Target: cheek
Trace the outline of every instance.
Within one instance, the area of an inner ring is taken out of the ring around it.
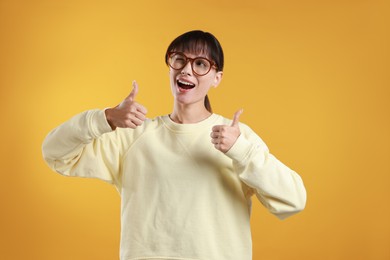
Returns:
[[[169,77],[171,85],[175,83],[176,75],[175,70],[174,72],[171,68],[169,71]]]
[[[207,89],[207,90],[211,88],[213,86],[214,82],[212,77],[206,77],[208,78],[203,78],[199,80],[198,81],[200,86],[202,86],[202,88]]]
[[[199,93],[202,95],[207,95],[207,94],[211,87],[209,83],[205,82],[199,82]]]

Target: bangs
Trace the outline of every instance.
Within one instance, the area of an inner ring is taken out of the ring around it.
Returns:
[[[196,55],[204,55],[207,57],[205,58],[213,59],[207,44],[204,40],[200,39],[193,39],[187,42],[179,42],[176,46],[172,46],[172,49],[168,51],[170,52],[174,51],[179,52],[185,52],[190,53]]]

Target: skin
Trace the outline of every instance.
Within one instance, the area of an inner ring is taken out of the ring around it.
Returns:
[[[175,70],[171,68],[169,72],[171,90],[174,97],[174,102],[173,111],[170,115],[171,120],[177,123],[183,124],[196,123],[208,118],[211,114],[204,106],[204,100],[210,88],[218,86],[222,79],[223,72],[212,68],[210,72],[203,76],[194,75],[189,61],[184,68],[180,70]],[[114,131],[117,127],[124,128],[130,128],[134,129],[142,124],[146,119],[147,109],[136,101],[136,97],[139,89],[138,85],[134,80],[132,92],[117,106],[105,110],[106,117],[107,121]],[[243,110],[241,109],[234,114],[231,125],[217,125],[213,127],[210,134],[211,142],[217,150],[226,153],[234,144],[241,133],[239,127],[239,118]],[[177,80],[188,81],[196,86],[189,90],[184,90],[178,87]],[[187,57],[195,58],[197,55],[186,53]]]
[[[223,73],[222,71],[217,72],[215,68],[212,68],[209,73],[203,76],[198,76],[193,73],[190,61],[180,70],[175,70],[170,67],[169,73],[171,89],[174,99],[174,106],[173,111],[170,116],[172,120],[178,123],[196,123],[205,119],[212,114],[205,108],[204,103],[205,96],[212,87],[217,87],[220,83],[222,79]],[[196,86],[192,89],[188,91],[180,89],[177,83],[178,80],[189,82]],[[186,57],[194,58],[199,55],[196,55],[185,53]],[[203,54],[198,56],[204,56]]]

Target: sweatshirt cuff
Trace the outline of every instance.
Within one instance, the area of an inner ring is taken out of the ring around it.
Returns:
[[[249,156],[251,149],[252,151],[253,146],[244,136],[242,132],[233,145],[225,154],[232,159],[236,161],[243,162]]]
[[[111,132],[112,131],[111,127],[108,123],[105,114],[105,109],[101,110],[94,110],[90,118],[89,124],[89,128],[91,132],[91,135],[95,138],[99,137],[105,133]]]

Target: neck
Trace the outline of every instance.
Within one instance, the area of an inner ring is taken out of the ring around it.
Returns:
[[[182,124],[186,124],[197,123],[202,121],[209,117],[212,113],[210,112],[205,108],[203,104],[202,103],[202,107],[197,106],[193,105],[185,105],[177,104],[175,103],[173,112],[170,115],[171,120],[172,120],[177,123]]]

